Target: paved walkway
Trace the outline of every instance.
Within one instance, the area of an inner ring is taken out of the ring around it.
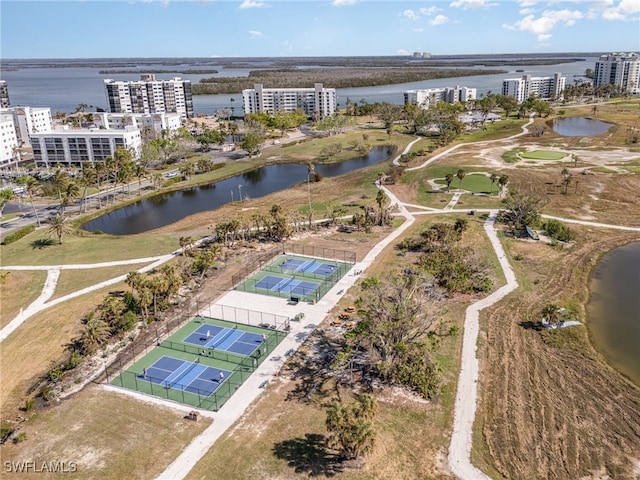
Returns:
[[[471,209],[453,209],[454,204],[450,203],[444,210],[399,202],[396,196],[384,186],[379,186],[388,195],[392,206],[396,206],[400,216],[405,218],[403,224],[375,246],[372,250],[315,305],[303,304],[292,306],[285,301],[279,302],[270,297],[235,291],[230,291],[216,303],[245,309],[248,304],[256,310],[291,317],[300,312],[305,313],[304,321],[291,323],[292,331],[257,370],[235,393],[232,401],[227,402],[218,412],[202,412],[206,416],[214,419],[213,424],[194,440],[158,478],[167,479],[183,479],[215,442],[244,412],[262,391],[260,384],[277,374],[285,361],[285,353],[292,348],[297,349],[314,329],[325,319],[327,314],[340,299],[342,292],[354,285],[359,277],[352,272],[367,269],[381,252],[415,222],[414,215],[469,212]],[[456,395],[453,432],[449,449],[449,466],[456,475],[463,479],[488,479],[486,475],[471,464],[472,429],[477,402],[478,362],[476,355],[479,312],[499,301],[518,286],[494,227],[496,211],[487,209],[474,209],[478,212],[490,212],[484,228],[498,258],[506,279],[506,284],[492,294],[468,307],[465,319],[460,373]],[[0,343],[32,315],[49,307],[86,293],[125,280],[125,274],[47,302],[54,292],[60,269],[80,269],[149,262],[153,262],[138,270],[142,272],[150,270],[173,258],[179,251],[163,256],[93,264],[58,265],[52,266],[21,266],[1,267],[7,270],[47,270],[48,274],[41,295],[5,327],[0,332]],[[561,221],[597,227],[633,231],[640,231],[640,227],[630,227],[560,218],[543,215],[544,218],[556,218]],[[145,400],[169,405],[180,410],[186,407],[111,386],[104,386]],[[458,144],[408,171],[423,168],[439,158],[466,144]],[[508,140],[525,134],[532,118],[520,134],[502,140]],[[407,153],[418,138],[407,146],[403,153]],[[409,212],[408,207],[421,210],[417,212]],[[392,161],[398,165],[400,155]]]

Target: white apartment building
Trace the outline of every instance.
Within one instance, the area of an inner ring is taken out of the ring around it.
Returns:
[[[191,81],[176,77],[170,80],[156,80],[153,74],[141,75],[141,81],[117,81],[110,79],[105,79],[104,81],[108,110],[113,113],[178,113],[184,118],[193,118],[193,105],[191,85]]]
[[[244,115],[261,112],[272,115],[280,111],[294,111],[301,108],[310,117],[318,116],[320,118],[334,114],[336,110],[336,90],[332,88],[324,88],[322,83],[316,83],[313,88],[263,88],[263,84],[255,84],[253,89],[246,89],[242,91]]]
[[[131,151],[136,159],[140,155],[142,143],[140,130],[130,126],[123,129],[101,129],[97,128],[85,129],[74,129],[64,126],[45,133],[35,133],[31,135],[31,144],[33,149],[34,161],[37,166],[51,167],[52,165],[61,164],[68,167],[72,166],[79,167],[86,163],[102,162],[108,157],[112,157],[118,147],[123,147]]]
[[[172,133],[182,126],[182,119],[180,113],[155,113],[151,114],[137,113],[132,114],[122,113],[96,112],[98,113],[92,113],[94,123],[98,128],[115,129],[124,129],[127,125],[136,128],[143,132],[147,127],[157,135],[161,134],[163,130],[168,131]]]
[[[533,77],[530,75],[524,75],[519,79],[507,79],[503,80],[502,91],[502,95],[509,96],[513,96],[519,103],[523,102],[533,95],[540,99],[547,100],[551,100],[559,98],[565,89],[566,79],[561,73],[556,73],[551,77]]]
[[[465,102],[476,99],[476,89],[474,88],[456,86],[450,87],[426,89],[421,89],[409,90],[404,92],[404,105],[414,104],[426,109],[432,104],[440,102],[454,103],[459,102],[465,103]]]
[[[16,149],[19,145],[16,133],[13,114],[4,110],[0,112],[0,167],[4,168],[16,163]]]
[[[7,84],[5,80],[0,80],[0,108],[7,108],[10,106],[10,102],[9,97]]]
[[[611,53],[613,54],[603,55],[596,61],[593,81],[594,87],[610,84],[618,87],[624,92],[628,92],[634,94],[640,94],[640,57],[635,53]]]
[[[0,166],[5,167],[13,165],[19,162],[20,158],[15,149],[30,145],[30,134],[38,132],[44,132],[51,131],[52,127],[52,122],[50,108],[18,107],[0,109],[0,116],[2,116],[2,136],[0,141],[2,144],[2,153],[0,157]],[[13,131],[10,135],[9,129]]]

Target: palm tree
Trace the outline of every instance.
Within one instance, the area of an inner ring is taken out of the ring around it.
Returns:
[[[63,201],[62,192],[66,190],[68,183],[69,185],[70,179],[68,173],[60,169],[55,172],[53,179],[53,184],[55,188],[58,193],[60,204],[60,210],[62,213],[63,207]]]
[[[450,173],[445,176],[445,180],[447,184],[447,191],[451,190],[450,189],[450,184],[452,183],[453,179],[453,174]]]
[[[97,181],[97,172],[95,168],[91,167],[84,167],[82,171],[82,177],[81,181],[83,186],[83,192],[81,202],[81,210],[86,211],[86,195],[88,187],[91,186],[96,185]]]
[[[67,223],[67,218],[60,214],[57,214],[50,219],[50,226],[48,232],[50,236],[54,235],[58,238],[59,244],[62,244],[62,238],[64,234],[70,233],[74,230],[71,224]]]
[[[64,207],[74,201],[80,194],[80,188],[78,184],[74,181],[69,181],[66,187],[65,192],[63,199],[63,203],[61,205],[61,214],[64,210]]]
[[[507,175],[501,175],[498,180],[500,191],[501,195],[503,193],[504,189],[508,183],[509,179]]]
[[[310,176],[315,173],[315,169],[314,165],[310,162],[308,163],[307,164],[308,172],[307,176],[308,198],[309,211],[308,213],[309,229],[311,229],[312,225],[312,214],[313,216],[312,208],[310,190]]]
[[[541,312],[543,317],[549,324],[553,324],[557,322],[560,316],[559,311],[559,307],[553,303],[549,303],[544,306]]]
[[[26,187],[27,191],[37,223],[38,227],[41,227],[41,223],[36,209],[34,204],[33,197],[40,189],[41,185],[35,178],[31,176],[22,177],[17,180],[17,183],[22,185]]]
[[[145,277],[141,272],[133,271],[128,274],[124,282],[131,287],[133,293],[140,290],[145,281]]]
[[[191,177],[195,172],[195,167],[193,163],[191,162],[187,162],[181,166],[179,170],[180,174],[182,175],[185,180],[189,180]]]
[[[182,256],[187,256],[190,250],[193,245],[193,238],[189,236],[183,236],[179,239],[181,250],[182,248]]]
[[[5,188],[7,189],[0,190],[0,219],[2,216],[2,212],[5,206],[12,200],[14,196],[14,191],[10,188]]]
[[[491,184],[490,195],[492,195],[492,191],[494,183],[498,181],[499,178],[497,174],[493,173],[490,176]]]
[[[141,184],[141,180],[146,176],[148,172],[144,165],[140,163],[139,163],[135,165],[134,175],[138,178],[139,189],[138,194],[140,197],[142,189]]]
[[[456,174],[456,176],[459,180],[459,188],[461,191],[461,185],[462,181],[466,174],[464,170],[463,169],[459,169]]]
[[[87,355],[93,354],[108,338],[110,333],[109,331],[109,327],[105,322],[100,319],[95,317],[95,312],[91,312],[84,323],[84,327],[79,340],[83,353]]]

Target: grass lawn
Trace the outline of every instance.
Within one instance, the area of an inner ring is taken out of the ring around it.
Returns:
[[[52,299],[58,298],[81,289],[121,275],[128,274],[148,264],[145,263],[89,269],[69,270],[61,270],[57,285]]]
[[[123,283],[90,293],[47,309],[28,319],[2,343],[2,362],[0,362],[0,406],[5,411],[10,411],[10,408],[23,403],[27,389],[33,385],[36,379],[47,372],[53,364],[62,361],[65,357],[64,346],[80,333],[81,318],[102,301],[109,291],[127,288]]]
[[[468,174],[462,179],[461,188],[464,190],[476,193],[482,193],[489,194],[492,187],[490,177],[478,174]],[[455,177],[451,185],[452,188],[456,189],[460,188],[460,180]],[[498,191],[498,187],[497,182],[493,182],[493,195],[496,195]],[[446,186],[446,181],[443,179],[436,179],[435,183]]]
[[[562,152],[546,150],[535,150],[531,151],[527,151],[520,154],[521,157],[526,159],[547,160],[558,160],[564,158],[568,155],[566,152]]]
[[[18,461],[31,460],[37,463],[55,461],[76,462],[78,470],[74,473],[61,474],[33,473],[19,476],[25,478],[121,479],[125,478],[152,479],[161,473],[195,437],[211,424],[211,419],[202,418],[197,422],[184,419],[184,413],[138,400],[119,393],[108,391],[99,386],[91,385],[75,396],[72,401],[65,401],[48,410],[35,413],[28,422],[22,424],[20,431],[26,433],[26,440],[17,444],[6,444],[2,446],[3,461]]]
[[[103,262],[148,257],[166,254],[180,247],[178,239],[168,235],[148,235],[117,236],[84,234],[64,236],[62,246],[55,241],[51,244],[39,247],[38,242],[45,242],[49,239],[46,229],[40,229],[12,244],[0,247],[0,255],[5,265],[50,265]]]
[[[10,271],[4,282],[1,286],[0,319],[0,328],[6,326],[19,312],[21,308],[25,308],[39,296],[48,272],[43,271]],[[6,274],[6,271],[1,272]]]

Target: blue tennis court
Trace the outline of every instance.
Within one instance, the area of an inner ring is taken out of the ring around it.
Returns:
[[[145,380],[162,386],[166,388],[171,388],[185,391],[207,397],[217,390],[224,381],[229,378],[232,372],[230,371],[207,366],[199,363],[182,360],[166,356],[162,356],[151,366],[138,376],[138,380]]]
[[[222,350],[242,355],[249,356],[263,343],[263,337],[259,334],[248,332],[234,328],[226,328],[214,325],[204,324],[184,339],[183,343],[189,343],[210,349]]]
[[[268,275],[256,282],[254,287],[286,293],[296,294],[306,296],[311,294],[318,288],[320,284],[313,282],[299,280],[291,278],[284,278]]]
[[[283,271],[290,272],[304,272],[327,276],[332,274],[338,267],[337,265],[320,262],[312,260],[307,261],[303,260],[290,258],[281,263],[280,267]]]

